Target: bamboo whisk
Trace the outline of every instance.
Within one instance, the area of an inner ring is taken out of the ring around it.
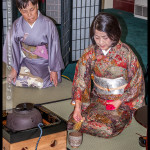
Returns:
[[[73,130],[79,131],[83,122],[85,118],[82,119],[82,120],[74,124]]]

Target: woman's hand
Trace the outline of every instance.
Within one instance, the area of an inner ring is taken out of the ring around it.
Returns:
[[[12,81],[12,79],[14,83],[15,83],[17,76],[17,71],[13,68],[12,68],[10,73],[7,77],[7,80],[10,84]]]
[[[52,82],[53,81],[55,88],[57,86],[58,82],[58,77],[57,72],[52,72],[51,70],[50,75],[50,81]]]
[[[122,103],[122,101],[120,100],[110,100],[109,102],[109,99],[106,103],[106,105],[113,105],[114,107],[115,108],[112,110],[117,110],[120,106]]]
[[[75,121],[79,122],[84,119],[83,118],[81,115],[81,109],[79,108],[75,108],[74,110],[73,117]]]
[[[80,122],[82,119],[83,121],[83,118],[81,114],[81,101],[77,100],[76,101],[76,102],[74,110],[73,117],[75,121]]]

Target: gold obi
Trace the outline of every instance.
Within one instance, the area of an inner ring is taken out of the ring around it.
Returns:
[[[31,46],[27,45],[22,42],[22,51],[24,55],[28,58],[32,59],[36,59],[40,57],[32,53],[36,50],[36,46]]]
[[[124,93],[124,88],[126,87],[127,83],[127,82],[123,77],[119,77],[114,79],[112,79],[101,77],[94,76],[94,81],[93,79],[95,89],[98,94],[113,95],[111,94],[115,95],[122,94]]]

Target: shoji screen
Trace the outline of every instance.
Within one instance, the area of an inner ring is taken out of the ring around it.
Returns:
[[[48,16],[57,24],[61,24],[61,0],[46,0],[46,16]]]
[[[80,57],[82,54],[84,49],[90,45],[91,43],[89,36],[89,30],[92,22],[94,18],[100,11],[101,1],[99,0],[73,0],[72,17],[72,61],[77,61]]]
[[[65,66],[71,61],[70,58],[71,58],[70,56],[71,38],[71,31],[72,9],[72,1],[74,0],[46,0],[46,15],[52,19],[56,25],[59,31],[60,36],[61,48],[62,55]]]

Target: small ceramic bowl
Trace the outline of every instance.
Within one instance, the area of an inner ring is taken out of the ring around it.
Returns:
[[[82,137],[83,139],[82,133],[77,131],[72,131],[74,132],[70,132],[68,138],[69,143],[72,148],[78,148],[82,143]]]

